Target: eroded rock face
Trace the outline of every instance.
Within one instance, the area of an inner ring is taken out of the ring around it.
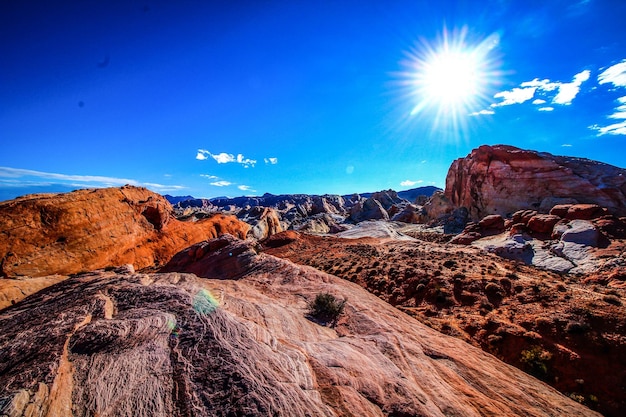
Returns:
[[[598,205],[607,208],[610,213],[620,216],[626,215],[626,170],[598,162],[585,159],[559,156],[516,148],[504,145],[489,146],[485,145],[473,150],[467,157],[455,160],[450,167],[446,180],[445,196],[455,206],[467,207],[471,218],[476,221],[490,214],[499,214],[505,217],[521,209],[547,210],[554,205],[541,204],[548,200],[552,203],[559,200]]]
[[[626,415],[626,345],[623,340],[623,329],[626,324],[626,293],[620,288],[626,288],[626,268],[606,271],[589,277],[557,274],[497,257],[476,248],[428,241],[408,241],[368,238],[351,240],[327,236],[289,235],[275,235],[276,243],[266,249],[267,253],[312,266],[363,286],[379,297],[438,330],[479,346],[510,364],[532,373],[568,395],[573,394],[608,417]],[[509,242],[509,251],[519,251],[520,255],[537,256],[536,246],[522,236],[517,236]],[[570,262],[553,255],[552,262]],[[626,253],[623,245],[617,249],[618,262],[620,253]],[[529,362],[523,360],[530,351],[533,359]]]
[[[200,279],[190,274],[120,274],[104,272],[73,277],[0,312],[0,349],[4,355],[0,367],[0,415],[11,409],[13,415],[61,415],[71,409],[73,415],[158,416],[213,415],[280,416],[348,416],[421,415],[430,416],[461,415],[594,416],[598,415],[520,371],[467,344],[427,328],[356,285],[317,271],[263,254],[251,257],[250,267],[237,281]],[[335,328],[323,327],[306,318],[308,303],[323,291],[349,301]],[[218,250],[233,251],[242,244],[232,242]]]
[[[55,274],[67,274],[130,263],[137,269],[165,263],[176,253],[191,244],[227,233],[242,237],[247,234],[249,226],[233,217],[218,215],[191,224],[176,220],[171,214],[171,205],[162,197],[144,188],[126,186],[119,188],[80,190],[64,194],[31,195],[0,203],[0,264],[2,276],[43,276]]]

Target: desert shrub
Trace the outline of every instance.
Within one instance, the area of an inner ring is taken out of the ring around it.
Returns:
[[[345,306],[346,300],[339,301],[336,297],[329,293],[319,293],[309,305],[309,315],[323,324],[329,324],[334,325],[339,317],[343,312]]]
[[[529,373],[541,379],[546,379],[548,375],[548,361],[551,360],[552,356],[550,352],[546,351],[539,346],[532,346],[530,349],[521,351],[520,361],[526,365],[526,368]]]
[[[567,324],[565,328],[565,332],[572,334],[583,334],[590,330],[590,328],[589,324],[582,322],[574,322],[572,321]]]

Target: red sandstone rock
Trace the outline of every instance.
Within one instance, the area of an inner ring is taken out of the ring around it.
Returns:
[[[567,215],[568,211],[572,205],[573,204],[564,204],[560,205],[556,205],[550,210],[549,214],[554,215],[555,215],[561,218],[565,218]]]
[[[580,203],[596,204],[607,208],[611,214],[626,215],[626,170],[598,162],[579,158],[565,157],[519,149],[511,146],[499,145],[495,146],[482,146],[472,151],[467,157],[458,159],[451,164],[446,180],[445,195],[455,207],[462,206],[468,208],[470,216],[474,221],[491,214],[499,214],[505,217],[519,210],[526,209],[537,209],[542,207],[542,202],[556,199],[574,199]]]
[[[595,204],[577,204],[569,207],[565,218],[569,220],[573,220],[577,219],[584,220],[589,220],[605,215],[606,211],[601,207]]]
[[[593,220],[594,225],[609,237],[616,239],[626,239],[626,219],[616,217],[611,215],[607,215]]]
[[[175,253],[196,242],[228,233],[244,238],[248,232],[249,226],[233,217],[220,215],[192,223],[179,222],[170,214],[171,206],[163,197],[144,188],[126,186],[119,188],[80,190],[63,194],[31,195],[0,203],[0,274],[4,276],[43,276],[55,274],[66,275],[83,271],[131,263],[138,269],[158,264],[165,264]]]
[[[39,415],[62,416],[94,416],[179,417],[194,415],[367,417],[394,416],[545,416],[600,417],[595,413],[534,378],[461,341],[438,333],[353,284],[325,273],[264,254],[257,255],[243,243],[222,237],[216,245],[212,240],[196,246],[195,259],[212,269],[206,275],[220,280],[204,279],[178,272],[163,274],[122,274],[102,272],[73,277],[0,312],[0,414],[21,417]],[[308,306],[320,293],[329,293],[348,302],[335,327],[325,327],[307,318]],[[236,282],[214,272],[211,259],[222,259],[224,253],[239,253],[250,266]],[[212,249],[197,258],[197,249],[208,246]]]
[[[491,229],[500,230],[500,231],[504,230],[504,218],[500,215],[489,215],[480,220],[478,224],[480,228],[485,229]]]
[[[551,233],[555,224],[559,222],[561,219],[559,216],[547,214],[539,214],[530,218],[528,222],[528,227],[531,231],[539,233]]]
[[[529,220],[538,213],[536,210],[522,210],[515,212],[512,216],[512,220],[514,224],[519,223],[528,224]]]

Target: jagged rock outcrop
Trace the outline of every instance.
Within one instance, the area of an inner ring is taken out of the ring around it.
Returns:
[[[499,214],[506,218],[518,210],[527,209],[537,210],[545,213],[559,201],[595,204],[608,209],[609,213],[620,216],[626,216],[626,170],[610,165],[587,159],[559,156],[502,145],[490,146],[485,145],[473,150],[467,157],[455,160],[450,167],[446,180],[445,196],[454,207],[466,207],[472,220],[477,221],[487,215]]]
[[[253,237],[259,240],[265,239],[272,235],[284,231],[278,214],[275,209],[258,206],[254,206],[243,210],[238,213],[238,218],[251,226],[250,233]]]
[[[223,238],[231,243],[196,259],[211,268],[213,258],[223,259],[226,252],[245,257],[249,263],[236,280],[211,280],[180,273],[152,274],[95,273],[73,277],[0,312],[0,350],[4,354],[0,367],[0,413],[21,416],[37,414],[60,415],[71,409],[73,415],[160,416],[208,415],[301,416],[463,415],[592,416],[598,415],[520,371],[475,348],[425,327],[354,284],[265,254],[257,255],[243,243]],[[308,303],[323,291],[349,301],[335,328],[324,327],[307,318]],[[211,270],[205,275],[223,278]]]
[[[137,269],[166,263],[173,255],[191,244],[226,233],[245,237],[250,226],[233,217],[218,215],[191,224],[179,221],[171,215],[172,207],[163,197],[144,188],[126,186],[119,188],[80,190],[63,194],[31,195],[0,203],[0,272],[2,276],[43,276],[55,274],[67,274],[130,263]]]
[[[350,210],[350,219],[356,223],[368,220],[389,220],[389,215],[380,202],[372,197],[370,197],[364,201],[356,203]]]
[[[176,214],[182,219],[195,219],[204,218],[207,213],[222,213],[234,215],[252,226],[251,234],[258,238],[265,233],[256,229],[259,215],[265,208],[274,210],[280,222],[282,230],[293,229],[318,233],[333,233],[347,229],[342,223],[346,221],[356,222],[379,219],[386,220],[404,211],[397,221],[409,220],[414,223],[421,221],[420,215],[414,210],[406,209],[414,201],[425,202],[438,188],[430,186],[399,192],[388,190],[372,193],[345,195],[311,195],[301,194],[279,195],[265,194],[259,197],[216,198],[211,200],[203,199],[186,199],[182,201],[174,197],[169,198],[177,202],[174,207]]]

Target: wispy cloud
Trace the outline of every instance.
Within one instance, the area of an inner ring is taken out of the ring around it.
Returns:
[[[605,84],[609,83],[616,87],[626,87],[626,59],[619,63],[609,67],[599,74],[598,79],[599,84]]]
[[[612,135],[626,135],[626,95],[617,99],[618,106],[615,108],[614,113],[607,116],[610,119],[617,120],[621,120],[620,122],[616,123],[606,126],[601,126],[597,125],[590,126],[590,129],[598,131],[599,136],[607,134]]]
[[[243,154],[238,154],[236,155],[223,152],[218,154],[214,154],[207,150],[203,149],[198,149],[196,157],[197,160],[207,160],[209,157],[214,159],[218,164],[234,163],[238,163],[246,168],[250,167],[254,167],[257,161],[249,158],[245,158]]]
[[[233,183],[223,180],[219,180],[221,181],[217,181],[210,183],[210,185],[218,187],[223,187],[232,185]]]
[[[214,175],[204,174],[200,174],[200,177],[206,178],[210,180],[215,180],[220,178]]]
[[[416,180],[418,181],[408,180],[408,179],[401,182],[400,185],[404,187],[409,186],[413,186],[417,184],[419,184],[423,182],[423,180]]]
[[[560,145],[563,147],[572,147],[572,145],[570,144],[565,143],[565,144]]]
[[[105,184],[105,186],[119,186],[127,184],[140,186],[140,183],[134,180],[130,179],[101,176],[70,175],[64,174],[43,172],[39,171],[6,167],[0,167],[0,176],[13,178],[28,177],[33,177],[57,180],[62,181],[75,181],[91,183],[91,182]]]
[[[247,185],[239,185],[237,188],[242,191],[247,191],[256,192],[256,190],[251,189],[251,187]]]
[[[178,191],[186,189],[188,187],[177,185],[166,185],[155,183],[142,183],[142,185],[153,190],[154,191],[161,192],[165,192]]]
[[[180,185],[169,185],[147,182],[143,183],[132,179],[103,176],[62,174],[7,167],[0,167],[0,177],[11,178],[14,180],[2,180],[2,185],[19,186],[29,186],[36,184],[44,186],[61,185],[77,188],[87,188],[92,187],[97,188],[122,186],[127,184],[137,186],[143,186],[157,192],[176,191],[188,188]],[[37,181],[33,181],[32,178],[51,180],[45,183]]]
[[[524,103],[534,98],[532,103],[537,105],[546,104],[545,98],[535,97],[538,93],[543,97],[548,97],[552,95],[550,103],[562,105],[570,105],[579,92],[582,84],[590,78],[591,72],[587,69],[574,75],[572,82],[556,82],[545,79],[541,80],[537,78],[521,83],[519,87],[516,87],[511,90],[499,92],[494,95],[494,99],[501,99],[502,101],[492,104],[492,108]],[[543,107],[538,110],[545,111],[550,111],[555,109],[550,107]]]
[[[264,158],[264,162],[267,164],[271,164],[274,165],[278,163],[278,158],[274,157],[270,157],[268,158]]]
[[[544,107],[538,108],[539,111],[549,112],[554,111],[554,107],[548,106]]]
[[[477,112],[470,113],[469,116],[490,115],[492,115],[496,112],[494,110],[488,109],[484,109]]]

